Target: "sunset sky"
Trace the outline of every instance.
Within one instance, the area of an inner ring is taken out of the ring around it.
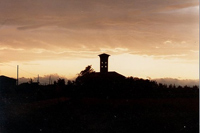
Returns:
[[[149,78],[153,79],[160,78],[199,79],[199,0],[0,0],[0,75],[4,75],[16,78],[17,64],[20,68],[19,76],[29,78],[35,77],[39,74],[41,76],[55,74],[71,79],[76,77],[78,73],[88,65],[92,65],[95,71],[99,73],[99,54],[104,53],[111,55],[109,58],[109,71],[115,71],[126,76],[132,76],[142,78]]]

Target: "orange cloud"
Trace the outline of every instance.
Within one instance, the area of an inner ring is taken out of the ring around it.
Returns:
[[[153,0],[143,1],[139,0],[129,1],[114,0],[90,1],[91,0],[84,1],[62,0],[56,1],[52,0],[36,1],[32,2],[32,1],[21,0],[15,1],[7,0],[0,3],[0,49],[2,53],[1,56],[5,55],[3,61],[30,60],[67,58],[86,57],[93,57],[98,53],[105,51],[114,54],[128,53],[165,58],[179,58],[187,60],[193,59],[197,60],[199,58],[192,51],[198,50],[198,31],[198,11],[196,7],[199,3],[194,0],[180,0],[169,1]],[[17,51],[13,54],[13,50]],[[24,49],[20,51],[19,49]]]

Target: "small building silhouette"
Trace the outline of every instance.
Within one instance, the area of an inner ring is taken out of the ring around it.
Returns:
[[[7,92],[12,91],[12,90],[16,85],[16,79],[8,77],[1,75],[0,78],[0,91],[3,92]]]

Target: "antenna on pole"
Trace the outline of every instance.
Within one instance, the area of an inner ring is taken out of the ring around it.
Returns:
[[[20,84],[19,83],[19,65],[17,65],[17,78],[16,85]]]

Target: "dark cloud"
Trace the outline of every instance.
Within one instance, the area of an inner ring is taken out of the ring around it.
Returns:
[[[194,6],[199,4],[194,0],[189,2],[181,0],[173,1],[168,0],[166,1],[162,1],[158,0],[154,1],[150,0],[146,1],[132,0],[121,1],[123,0],[108,1],[106,0],[100,1],[92,1],[88,0],[84,1],[61,0],[57,1],[53,0],[34,1],[20,0],[15,1],[11,0],[5,1],[1,1],[0,9],[1,13],[1,20],[8,20],[7,24],[25,25],[30,24],[30,25],[35,24],[37,25],[46,22],[53,22],[51,21],[63,22],[67,24],[71,22],[73,24],[74,22],[80,24],[85,22],[89,22],[88,24],[95,21],[100,23],[104,21],[120,21],[128,23],[136,21],[137,19],[141,20],[145,17],[154,17],[155,14],[165,11],[167,8],[167,11],[180,9]]]

